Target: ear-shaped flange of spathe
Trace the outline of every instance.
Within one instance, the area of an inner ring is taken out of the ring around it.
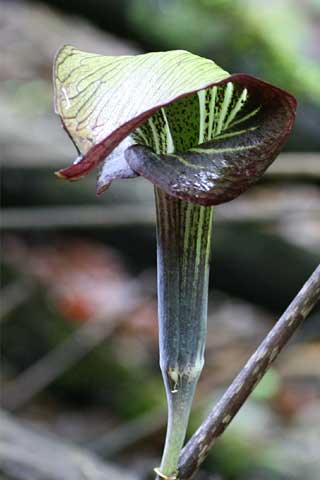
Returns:
[[[206,97],[208,104],[207,113],[210,117],[210,109],[214,109],[211,133],[213,139],[192,147],[185,151],[174,150],[174,153],[164,154],[157,154],[150,148],[140,145],[133,145],[125,151],[125,157],[131,169],[147,179],[170,195],[195,203],[206,205],[214,205],[230,201],[246,190],[250,185],[258,180],[276,157],[291,129],[295,114],[296,102],[291,95],[269,84],[245,75],[233,75],[216,86],[207,91]],[[213,105],[212,94],[218,97],[214,89],[220,89],[220,104]],[[237,104],[243,91],[248,92],[241,108]],[[228,87],[230,94],[226,101]],[[208,137],[208,131],[204,136]]]

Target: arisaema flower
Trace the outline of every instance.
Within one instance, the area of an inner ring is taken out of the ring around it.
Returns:
[[[246,190],[259,179],[278,154],[290,132],[295,118],[296,101],[290,94],[268,83],[245,74],[231,75],[211,61],[183,50],[114,57],[82,52],[71,46],[65,46],[58,53],[54,66],[55,108],[78,151],[79,157],[71,166],[58,172],[58,176],[71,180],[79,179],[99,165],[97,192],[102,193],[114,179],[141,176],[154,183],[157,221],[158,291],[160,346],[160,364],[166,389],[168,405],[168,423],[166,440],[161,466],[156,471],[162,478],[174,478],[180,451],[183,444],[195,388],[203,366],[206,329],[208,284],[213,206],[233,199]]]

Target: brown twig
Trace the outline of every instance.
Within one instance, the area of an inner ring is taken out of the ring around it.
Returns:
[[[305,319],[320,299],[320,265],[319,265],[286,310],[229,387],[221,399],[183,449],[180,459],[177,478],[181,480],[188,480],[192,478],[207,456],[210,449],[227,427],[272,363],[300,325]]]
[[[142,298],[138,294],[136,299],[129,301],[123,307],[121,312],[116,313],[108,318],[100,317],[93,318],[89,321],[80,327],[60,344],[35,363],[6,385],[2,397],[2,403],[9,411],[15,411],[23,406],[60,376],[67,370],[77,363],[89,353],[109,337],[118,325],[127,318],[128,314],[132,313],[137,306],[141,305]]]
[[[13,312],[25,302],[30,299],[35,290],[35,286],[29,281],[23,280],[21,281],[17,281],[7,286],[2,288],[0,292],[0,296],[2,299],[2,303],[0,313],[0,323],[8,319]]]
[[[74,365],[105,340],[115,327],[117,323],[113,320],[106,323],[101,322],[87,323],[80,327],[60,344],[54,349],[24,371],[18,377],[7,384],[3,390],[2,404],[10,411],[14,411],[22,407],[60,376],[68,369]]]

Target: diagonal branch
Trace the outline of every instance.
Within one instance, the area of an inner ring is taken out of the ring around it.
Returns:
[[[319,265],[272,329],[251,357],[208,416],[186,445],[181,453],[177,478],[181,480],[190,480],[195,474],[207,456],[210,449],[224,431],[268,369],[283,348],[320,299],[320,265]]]

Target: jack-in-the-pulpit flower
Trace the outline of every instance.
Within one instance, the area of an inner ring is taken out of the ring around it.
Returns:
[[[94,168],[100,166],[96,188],[99,193],[105,190],[114,179],[142,176],[154,183],[157,215],[157,246],[160,364],[165,384],[168,404],[168,421],[166,441],[161,466],[156,471],[162,478],[174,478],[180,451],[183,445],[195,388],[203,366],[206,329],[208,284],[213,206],[233,199],[257,181],[276,157],[290,132],[295,118],[296,101],[290,94],[274,86],[245,74],[230,75],[212,61],[184,51],[157,52],[134,56],[105,56],[83,52],[66,45],[58,53],[54,65],[55,108],[79,153],[78,159],[69,167],[58,172],[58,176],[71,180],[81,178]]]

